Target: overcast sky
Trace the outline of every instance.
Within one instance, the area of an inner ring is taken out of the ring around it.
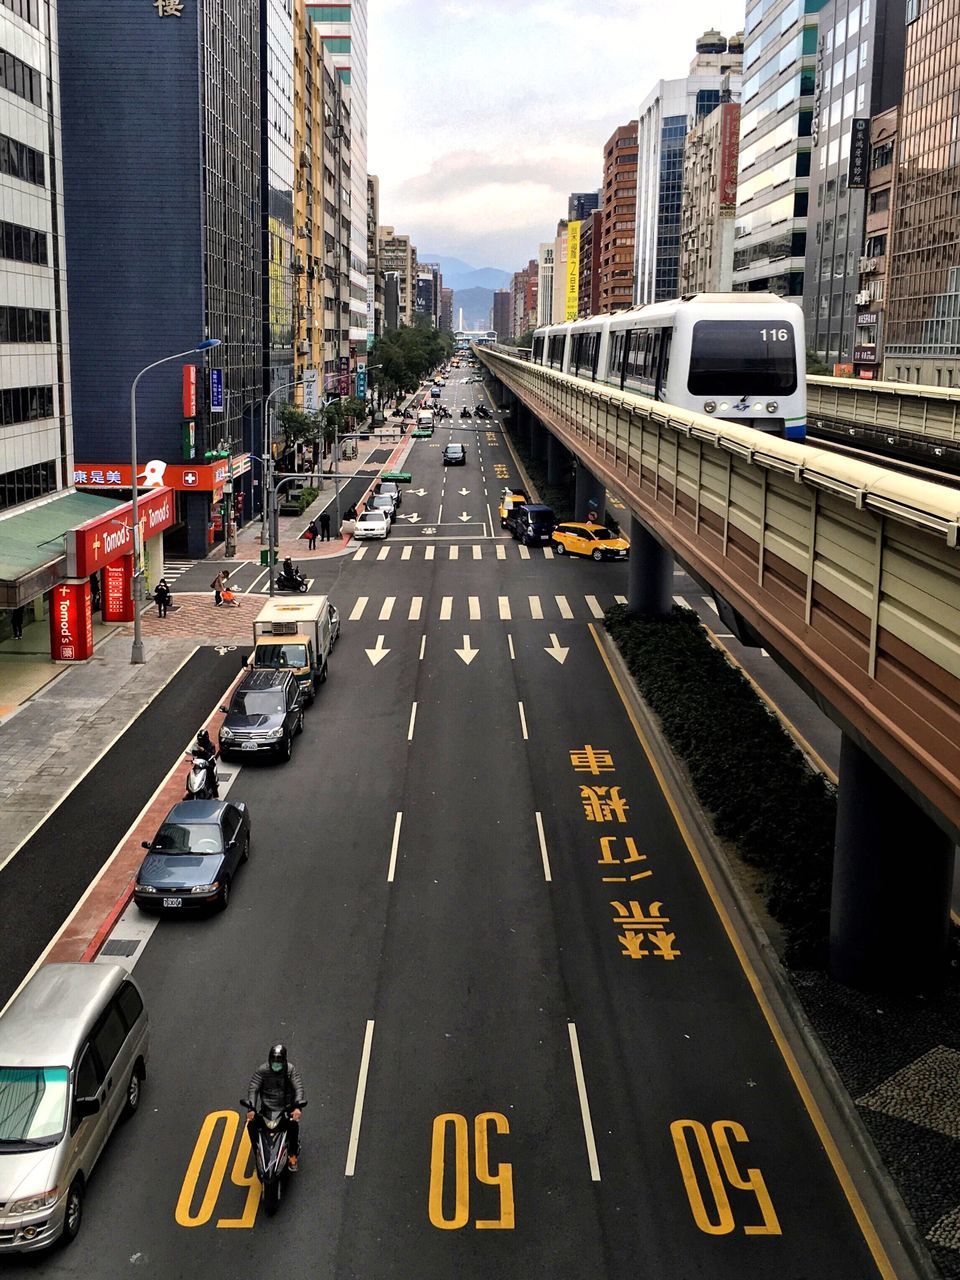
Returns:
[[[537,252],[540,241],[553,238],[558,218],[565,217],[568,192],[600,187],[603,144],[616,127],[636,116],[639,104],[658,79],[685,75],[699,34],[714,26],[727,35],[743,27],[744,0],[521,0],[369,0],[368,168],[380,177],[380,221],[412,236],[419,250],[459,257],[476,267],[492,266],[515,271]]]

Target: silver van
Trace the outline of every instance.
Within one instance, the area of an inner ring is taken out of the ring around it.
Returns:
[[[43,1249],[61,1237],[72,1242],[81,1226],[85,1185],[115,1125],[122,1116],[132,1115],[139,1107],[148,1053],[148,1021],[140,991],[123,967],[99,963],[54,963],[40,967],[0,1017],[0,1253]]]

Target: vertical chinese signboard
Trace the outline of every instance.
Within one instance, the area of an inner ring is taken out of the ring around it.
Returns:
[[[183,365],[182,370],[182,415],[184,419],[192,419],[196,417],[196,365]]]
[[[104,567],[102,571],[102,618],[104,622],[125,622],[134,620],[134,609],[132,595],[133,563],[133,555],[126,555]]]
[[[869,153],[869,126],[870,122],[868,118],[856,118],[852,121],[848,179],[848,187],[853,188],[865,188],[867,180]]]
[[[51,655],[54,661],[81,661],[91,658],[93,650],[93,639],[91,605],[91,590],[89,580],[85,579],[69,579],[58,584],[51,592],[50,609]]]
[[[566,298],[565,319],[571,321],[577,318],[579,298],[580,242],[581,221],[573,221],[568,224],[567,231]]]
[[[339,392],[341,396],[348,396],[350,392],[350,361],[349,356],[342,356],[338,358]]]

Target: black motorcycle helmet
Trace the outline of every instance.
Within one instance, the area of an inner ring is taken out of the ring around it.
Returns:
[[[282,1043],[276,1043],[270,1049],[268,1057],[268,1061],[271,1071],[286,1074],[288,1063],[286,1046]]]
[[[212,742],[206,729],[201,729],[198,733],[196,739],[197,745],[204,748],[212,747]]]

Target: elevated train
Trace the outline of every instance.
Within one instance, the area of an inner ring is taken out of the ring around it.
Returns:
[[[798,305],[767,293],[699,294],[535,330],[530,361],[564,373],[630,391],[692,411],[802,442],[806,433],[805,343],[803,313]]]

